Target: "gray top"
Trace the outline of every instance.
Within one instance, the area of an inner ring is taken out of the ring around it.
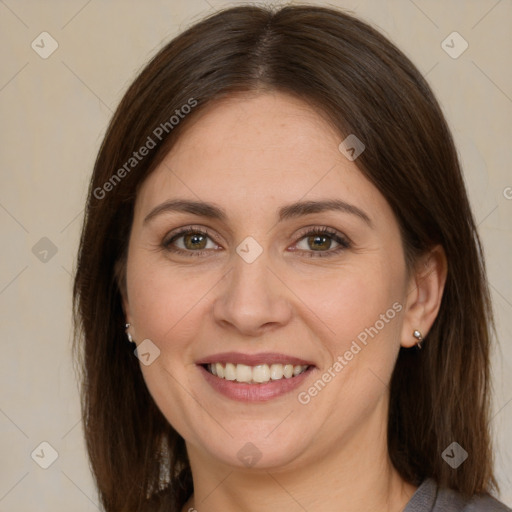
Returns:
[[[469,499],[464,498],[460,493],[452,489],[442,488],[438,488],[437,483],[431,478],[424,480],[413,495],[403,511],[404,512],[512,512],[512,510],[494,498],[488,495],[475,496]]]

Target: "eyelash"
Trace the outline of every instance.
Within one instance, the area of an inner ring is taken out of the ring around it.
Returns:
[[[298,242],[307,237],[318,235],[323,236],[327,235],[340,245],[336,249],[324,251],[306,251],[298,249],[297,251],[306,253],[308,257],[330,257],[336,255],[345,250],[351,247],[351,243],[347,237],[343,236],[331,228],[323,226],[312,228],[299,236]],[[183,254],[187,256],[194,257],[201,256],[209,252],[210,250],[193,251],[176,248],[171,248],[171,244],[178,239],[188,234],[198,234],[212,239],[209,232],[203,228],[196,228],[191,226],[183,229],[175,233],[169,238],[164,239],[162,246],[165,250],[179,254]]]

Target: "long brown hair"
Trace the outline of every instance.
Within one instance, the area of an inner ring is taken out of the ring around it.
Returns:
[[[494,326],[482,251],[450,131],[429,86],[409,59],[375,29],[348,14],[328,8],[295,5],[278,8],[244,6],[223,10],[199,22],[172,40],[150,61],[128,89],[114,115],[95,162],[81,238],[74,289],[76,337],[75,352],[81,372],[82,409],[87,449],[102,502],[107,511],[179,510],[193,490],[190,468],[183,438],[168,424],[147,390],[137,360],[125,337],[121,293],[124,281],[124,263],[138,187],[166,155],[188,122],[209,102],[233,92],[275,90],[292,94],[312,104],[339,132],[341,140],[353,132],[367,147],[356,161],[358,168],[380,191],[391,206],[399,224],[408,266],[435,244],[442,244],[448,260],[448,274],[440,310],[420,352],[401,348],[391,382],[388,434],[390,459],[404,479],[417,485],[426,477],[468,495],[496,490],[489,430],[489,350]],[[456,441],[469,453],[469,458],[455,471],[440,456],[451,442]],[[133,153],[143,146],[152,146],[145,157],[132,161]],[[178,109],[182,114],[178,122],[169,122]]]

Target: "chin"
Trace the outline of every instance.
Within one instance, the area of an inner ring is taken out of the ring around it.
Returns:
[[[279,436],[272,433],[265,422],[265,427],[240,428],[237,432],[232,424],[228,429],[233,436],[231,439],[227,434],[221,437],[207,436],[194,445],[223,464],[241,469],[266,470],[275,470],[293,466],[298,457],[307,449],[307,440],[302,434],[292,435],[289,430],[283,430]],[[277,420],[273,427],[279,423]]]

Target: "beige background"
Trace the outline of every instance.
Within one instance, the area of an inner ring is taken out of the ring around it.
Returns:
[[[0,46],[3,58],[0,73],[1,155],[0,221],[3,251],[0,272],[1,344],[0,375],[0,511],[97,511],[98,498],[90,475],[82,437],[77,390],[70,354],[70,291],[87,184],[97,150],[115,106],[141,66],[174,35],[204,15],[227,4],[216,0],[140,1],[46,1],[0,0]],[[448,117],[464,164],[466,180],[486,252],[501,345],[492,358],[495,393],[493,424],[497,445],[496,468],[502,490],[501,499],[512,507],[512,271],[510,266],[512,247],[512,174],[510,169],[512,121],[512,68],[509,61],[512,50],[512,0],[444,0],[338,1],[330,4],[346,8],[377,26],[402,49],[428,78]],[[442,49],[441,42],[455,30],[470,44],[462,55],[454,60]],[[45,30],[58,42],[58,49],[45,60],[30,45]],[[50,461],[48,447],[41,457],[40,442],[47,441],[59,455],[49,469],[43,469],[30,457]],[[47,236],[57,251],[53,256],[49,241],[38,241]]]

